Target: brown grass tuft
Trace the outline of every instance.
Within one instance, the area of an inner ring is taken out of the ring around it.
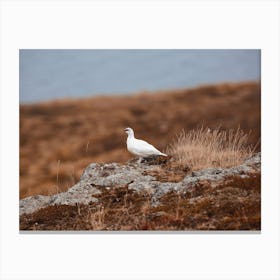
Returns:
[[[212,131],[208,128],[203,127],[190,131],[186,133],[184,129],[178,136],[176,140],[172,143],[168,149],[168,153],[174,156],[175,160],[182,166],[188,165],[194,170],[203,169],[213,167],[220,167],[225,168],[239,165],[247,158],[253,155],[254,150],[252,146],[248,144],[249,135],[239,128],[238,129],[220,130],[219,129]]]

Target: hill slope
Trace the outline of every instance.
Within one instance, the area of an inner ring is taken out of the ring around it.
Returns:
[[[76,183],[85,167],[92,162],[124,162],[131,158],[125,147],[126,134],[123,132],[123,128],[129,126],[134,128],[137,137],[147,140],[163,151],[183,128],[187,131],[203,124],[215,129],[219,124],[223,128],[235,128],[239,126],[246,132],[252,130],[249,142],[255,144],[260,137],[260,83],[241,83],[239,84],[225,84],[208,86],[192,89],[185,89],[154,93],[144,93],[132,96],[115,96],[99,97],[77,100],[63,100],[44,103],[20,106],[20,198],[36,194],[53,194],[59,191],[64,191]]]

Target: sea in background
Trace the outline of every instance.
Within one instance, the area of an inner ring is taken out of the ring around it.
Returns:
[[[158,50],[54,50],[21,49],[19,53],[19,85],[20,103],[32,103],[54,99],[87,97],[98,95],[130,94],[145,91],[152,91],[191,87],[207,84],[226,82],[255,81],[260,80],[261,72],[260,62],[261,58],[261,50]]]

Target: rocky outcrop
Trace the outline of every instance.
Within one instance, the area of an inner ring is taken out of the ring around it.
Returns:
[[[239,176],[244,179],[250,174],[260,172],[261,164],[261,156],[259,152],[245,161],[242,165],[235,167],[225,169],[221,168],[213,168],[192,172],[186,170],[180,180],[175,180],[162,179],[160,175],[165,163],[162,165],[158,162],[154,163],[149,161],[139,164],[133,161],[123,164],[112,163],[108,164],[102,164],[92,163],[87,167],[81,177],[79,182],[65,192],[50,196],[36,195],[20,200],[19,205],[20,215],[33,213],[45,207],[56,205],[67,205],[71,206],[80,205],[85,205],[97,203],[103,190],[109,190],[113,188],[124,187],[136,193],[147,192],[151,197],[152,205],[157,207],[160,203],[160,198],[170,192],[186,193],[201,182],[218,182],[230,176]]]

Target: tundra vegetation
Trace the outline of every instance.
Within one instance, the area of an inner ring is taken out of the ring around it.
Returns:
[[[194,89],[178,90],[154,93],[142,93],[132,96],[99,97],[77,100],[62,100],[30,105],[21,105],[20,110],[20,203],[24,210],[20,217],[20,230],[261,230],[260,204],[261,200],[260,147],[260,83],[242,83],[206,86]],[[169,155],[168,158],[160,157],[146,159],[139,165],[126,150],[124,128],[128,126],[135,128],[138,135]],[[71,196],[88,194],[92,190],[93,199],[83,203],[71,202]],[[37,210],[29,212],[25,210],[32,204]],[[84,178],[91,173],[96,175],[91,178]],[[41,202],[45,201],[44,207],[37,207]],[[87,166],[95,161],[96,165]]]

